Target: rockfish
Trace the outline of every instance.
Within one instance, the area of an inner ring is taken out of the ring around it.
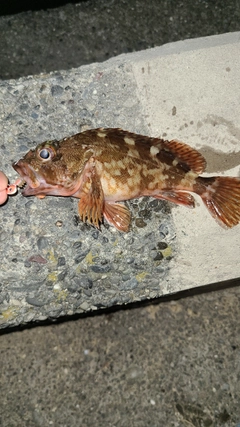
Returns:
[[[13,164],[13,168],[17,171],[26,185],[22,192],[23,196],[36,196],[43,199],[46,195],[57,196],[72,196],[80,199],[78,206],[79,214],[81,219],[99,227],[104,218],[119,230],[128,232],[130,221],[130,212],[126,206],[117,202],[145,196],[149,196],[189,207],[194,207],[195,203],[191,192],[199,195],[211,214],[220,224],[230,227],[237,225],[240,220],[240,178],[224,177],[216,176],[207,178],[199,176],[205,169],[206,162],[203,156],[196,150],[184,143],[174,140],[169,141],[135,134],[119,129],[109,128],[99,128],[86,131],[61,140],[46,141],[27,153],[23,158]]]

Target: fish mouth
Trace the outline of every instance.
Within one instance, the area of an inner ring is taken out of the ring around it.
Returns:
[[[46,194],[46,184],[44,180],[37,176],[36,170],[35,172],[30,166],[23,162],[24,161],[19,160],[19,161],[13,164],[12,165],[12,166],[22,179],[21,183],[17,187],[23,188],[22,193],[24,196],[28,196],[42,194]]]

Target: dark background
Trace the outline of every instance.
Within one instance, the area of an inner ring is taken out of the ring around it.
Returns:
[[[29,2],[0,2],[0,10],[9,13],[34,7],[39,10],[3,16],[0,22],[0,79],[7,79],[63,69],[68,69],[95,62],[101,62],[119,54],[142,50],[183,39],[201,37],[240,30],[240,0],[226,2],[225,0],[208,1],[204,0],[187,0],[183,1],[171,0],[87,0],[79,3],[75,2],[67,3],[65,6],[49,9],[50,6],[55,6],[66,2],[49,2],[45,1]]]
[[[70,3],[66,0],[55,0],[57,1],[39,0],[37,1],[31,0],[11,1],[1,0],[0,7],[0,16],[5,15],[10,15],[19,13],[27,11],[33,11],[45,9],[55,8],[66,5],[68,3]],[[71,1],[72,4],[76,3],[80,3],[87,0],[78,0],[74,1]]]

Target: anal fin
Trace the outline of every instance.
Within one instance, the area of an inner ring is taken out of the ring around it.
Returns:
[[[118,230],[126,232],[128,231],[131,217],[129,209],[125,206],[121,204],[106,202],[104,204],[104,208],[103,212],[104,216],[107,221],[118,229]]]
[[[186,207],[194,208],[195,206],[195,202],[194,198],[191,194],[179,191],[165,191],[167,192],[162,191],[164,192],[159,192],[159,194],[158,195],[154,195],[153,197],[159,199],[163,199],[179,205],[188,206]]]

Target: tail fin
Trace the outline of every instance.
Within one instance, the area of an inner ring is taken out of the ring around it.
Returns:
[[[199,178],[199,184],[201,184],[201,191],[199,186],[196,192],[201,196],[204,203],[213,217],[222,225],[224,225],[228,227],[232,227],[236,225],[240,222],[240,178],[225,177]]]

